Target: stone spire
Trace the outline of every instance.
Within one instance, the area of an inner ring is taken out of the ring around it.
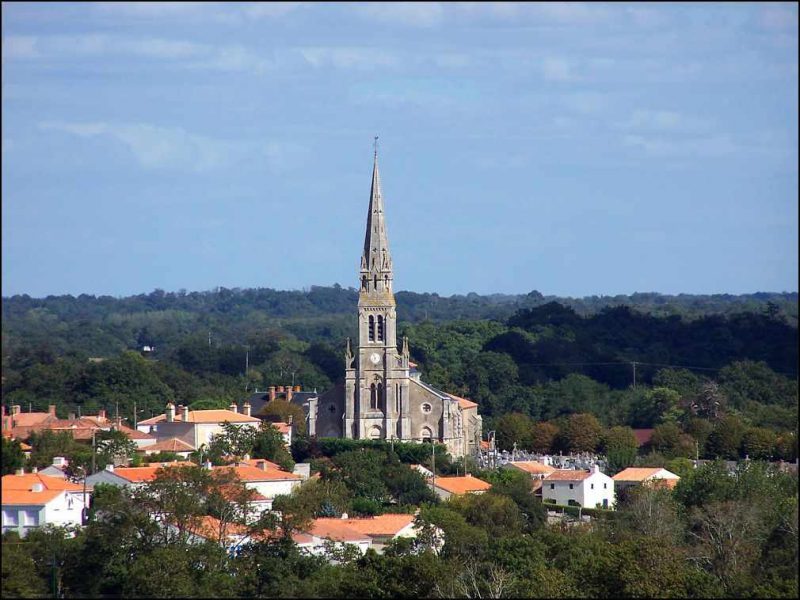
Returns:
[[[392,270],[392,265],[385,219],[377,155],[377,136],[376,140],[370,202],[368,212],[363,254],[361,260],[361,292],[391,292]]]

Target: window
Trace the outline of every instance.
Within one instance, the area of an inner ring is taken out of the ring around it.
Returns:
[[[430,442],[432,439],[432,431],[429,427],[424,427],[421,431],[421,437],[424,443],[425,442]]]
[[[400,404],[400,388],[399,384],[395,384],[395,412],[399,414],[401,409]]]
[[[381,439],[382,435],[382,433],[381,428],[377,426],[373,426],[370,431],[369,434],[369,438],[374,440],[379,439]]]
[[[574,486],[571,482],[569,485],[569,489],[571,490],[574,489]]]
[[[23,510],[22,513],[23,521],[23,525],[30,526],[34,526],[39,524],[39,512],[35,510]]]
[[[428,403],[423,403],[421,406],[421,411],[426,414],[428,414],[432,412],[432,405]]]
[[[385,341],[384,338],[384,320],[383,316],[378,315],[378,335],[377,339],[380,341]]]
[[[375,341],[375,323],[374,316],[370,315],[368,319],[368,339],[371,343]]]
[[[553,490],[554,490],[555,486],[552,482],[550,485],[550,489]]]
[[[384,391],[382,383],[377,383],[377,404],[375,408],[379,410],[383,410],[384,404]]]
[[[376,386],[373,382],[370,387],[370,409],[377,409],[377,391]]]
[[[594,489],[594,484],[592,484],[594,483],[590,484],[590,489]]]
[[[18,514],[17,510],[14,509],[2,510],[2,526],[14,526],[18,525]]]
[[[604,490],[605,489],[607,489],[607,485],[605,482],[603,485]]]

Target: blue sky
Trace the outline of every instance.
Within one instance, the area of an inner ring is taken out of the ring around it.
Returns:
[[[312,285],[356,285],[370,185],[373,135],[380,135],[380,164],[397,289],[440,293],[541,293],[575,296],[653,291],[665,293],[737,293],[798,290],[798,17],[796,4],[521,4],[397,4],[8,3],[2,5],[2,295],[95,294],[126,295],[161,290],[208,290],[217,286],[298,289]]]

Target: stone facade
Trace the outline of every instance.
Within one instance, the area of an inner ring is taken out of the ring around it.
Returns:
[[[422,381],[409,356],[408,341],[405,337],[399,350],[396,332],[396,313],[393,292],[393,271],[376,153],[374,165],[365,239],[360,269],[358,312],[359,336],[355,349],[348,338],[345,353],[345,379],[317,398],[302,402],[307,414],[309,433],[322,437],[344,437],[354,439],[393,439],[407,441],[434,440],[446,444],[452,456],[476,453],[480,443],[482,424],[474,402],[437,390]]]

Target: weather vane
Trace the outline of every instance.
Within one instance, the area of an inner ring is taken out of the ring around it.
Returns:
[[[377,156],[378,140],[379,139],[377,135],[375,135],[374,138],[374,150],[375,156]]]

